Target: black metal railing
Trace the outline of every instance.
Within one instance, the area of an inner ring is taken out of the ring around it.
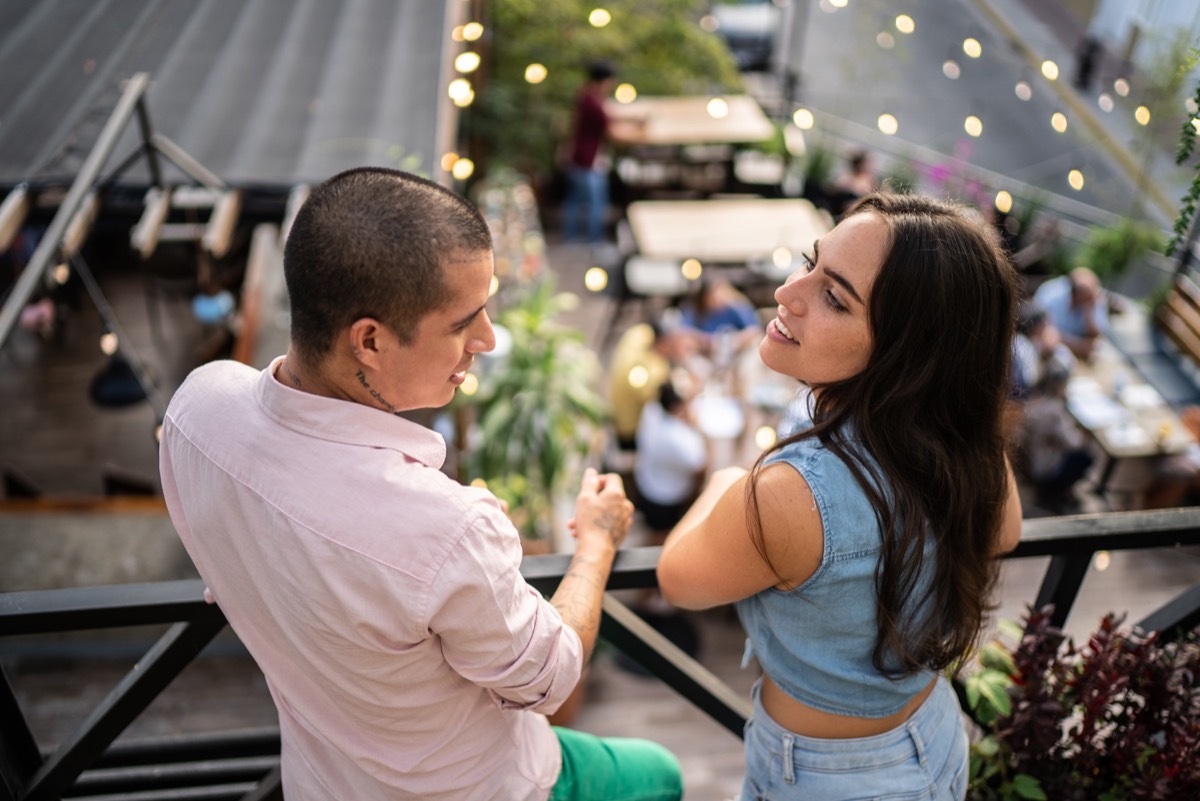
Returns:
[[[151,799],[187,798],[261,800],[281,798],[278,762],[279,736],[275,730],[201,735],[130,743],[114,741],[226,625],[220,609],[203,601],[203,585],[199,580],[0,594],[0,637],[163,624],[170,627],[72,735],[47,754],[40,751],[7,678],[0,670],[0,801],[42,801],[64,797]],[[1007,558],[1052,557],[1033,605],[1053,604],[1056,625],[1066,620],[1095,552],[1200,545],[1200,508],[1142,512],[1101,514],[1025,521],[1021,543]],[[610,595],[604,599],[601,636],[735,735],[740,737],[750,703]],[[1172,636],[1200,624],[1200,581],[1137,624]],[[634,548],[620,552],[608,587],[613,590],[654,587],[659,548]],[[570,559],[565,554],[527,558],[522,571],[531,584],[547,594],[559,583]]]

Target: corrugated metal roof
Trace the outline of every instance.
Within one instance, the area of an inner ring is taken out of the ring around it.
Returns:
[[[444,87],[449,80],[450,30],[465,7],[464,0],[0,0],[0,184],[71,179],[75,174],[120,95],[121,82],[137,72],[148,72],[153,82],[147,102],[152,125],[228,183],[238,185],[314,183],[348,167],[367,164],[402,168],[440,178],[439,156],[452,145],[455,117]],[[115,152],[117,158],[134,151],[140,141],[132,124]],[[145,168],[138,166],[124,180],[139,183],[149,181]]]

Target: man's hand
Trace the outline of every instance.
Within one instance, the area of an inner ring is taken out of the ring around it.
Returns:
[[[587,468],[577,497],[572,529],[575,536],[582,546],[587,538],[600,537],[614,550],[622,544],[631,525],[634,508],[626,496],[621,478],[613,473],[600,475],[594,468]]]

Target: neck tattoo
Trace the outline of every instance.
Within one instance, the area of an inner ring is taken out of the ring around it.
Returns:
[[[301,379],[290,369],[285,360],[282,364],[283,370],[288,378],[296,388],[301,388]]]
[[[382,407],[394,414],[398,414],[396,407],[385,399],[380,393],[369,384],[363,371],[360,369],[356,371],[356,376],[361,385],[365,388],[372,398]]]

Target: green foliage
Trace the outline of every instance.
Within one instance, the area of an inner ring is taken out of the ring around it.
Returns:
[[[1173,236],[1164,251],[1168,256],[1172,255],[1186,237],[1196,211],[1197,204],[1200,200],[1200,159],[1194,163],[1193,177],[1188,190],[1182,200],[1179,214],[1173,226]],[[1190,115],[1181,126],[1175,164],[1183,166],[1194,155],[1197,135],[1197,129],[1193,122],[1200,117]],[[1200,50],[1193,49],[1180,71],[1191,70],[1200,58]],[[1198,82],[1192,99],[1200,107],[1200,82]]]
[[[491,41],[486,80],[466,117],[470,135],[480,138],[491,162],[512,166],[530,175],[551,169],[557,148],[568,137],[573,99],[585,79],[588,62],[605,59],[618,68],[618,81],[631,83],[641,95],[699,94],[742,90],[742,79],[725,45],[716,35],[704,31],[696,24],[706,4],[695,0],[613,0],[605,5],[613,20],[603,28],[592,27],[587,20],[596,3],[580,0],[496,0],[489,5]],[[527,65],[538,62],[547,68],[547,79],[532,86],[523,78]]]
[[[1049,623],[1049,609],[1029,614],[1024,632],[1007,627],[1005,637],[1019,641],[1011,651],[997,641],[980,652],[977,669],[965,682],[968,710],[984,732],[971,746],[968,801],[1044,801],[1049,798],[1071,801],[1167,801],[1200,797],[1200,644],[1193,635],[1180,643],[1163,643],[1155,636],[1120,630],[1121,619],[1109,614],[1081,649]]]
[[[518,529],[529,538],[545,537],[553,523],[553,501],[577,478],[572,472],[589,449],[596,429],[608,413],[603,401],[593,388],[600,369],[594,355],[585,345],[581,331],[558,324],[557,317],[577,305],[578,297],[566,293],[556,294],[550,277],[518,288],[519,298],[496,317],[512,336],[512,350],[494,371],[485,371],[475,396],[460,395],[459,403],[476,410],[477,445],[470,450],[467,460],[470,478],[483,478],[494,493],[508,503]]]
[[[1102,281],[1119,277],[1144,253],[1149,250],[1159,251],[1163,245],[1163,236],[1157,228],[1145,222],[1124,218],[1117,225],[1110,227],[1093,227],[1077,258],[1078,263],[1092,269]]]

